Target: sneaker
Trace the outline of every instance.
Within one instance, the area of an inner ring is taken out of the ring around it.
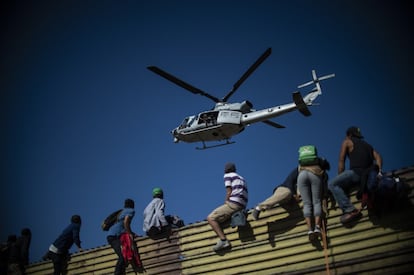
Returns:
[[[254,209],[252,213],[252,216],[254,220],[258,220],[259,219],[260,211],[261,210]]]
[[[368,195],[367,193],[363,193],[362,195],[361,204],[361,208],[364,210],[368,209]]]
[[[357,219],[361,217],[361,212],[357,209],[356,209],[351,212],[343,214],[340,219],[342,223],[347,223]]]
[[[321,230],[319,226],[315,226],[315,228],[313,232],[317,239],[318,238],[321,236]]]
[[[223,240],[219,240],[215,246],[213,248],[214,251],[216,251],[226,248],[230,247],[230,244],[228,240],[222,241]]]
[[[314,241],[316,238],[317,237],[314,233],[314,231],[310,230],[309,229],[308,234],[309,241]]]

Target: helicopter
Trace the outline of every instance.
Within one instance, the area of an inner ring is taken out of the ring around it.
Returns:
[[[312,115],[307,106],[316,105],[312,102],[322,93],[320,85],[320,81],[334,77],[336,74],[331,74],[320,77],[316,76],[316,71],[312,69],[312,80],[297,87],[300,89],[313,84],[314,88],[303,97],[298,90],[292,93],[293,102],[260,110],[253,109],[253,104],[247,100],[237,103],[232,103],[228,102],[229,99],[249,76],[270,56],[272,49],[268,48],[248,69],[234,85],[230,91],[221,99],[199,89],[190,84],[155,66],[148,66],[147,69],[183,88],[193,93],[206,97],[215,102],[215,106],[210,110],[204,111],[198,114],[185,117],[181,124],[171,131],[175,143],[182,142],[192,143],[195,142],[200,142],[204,145],[195,149],[205,149],[235,143],[229,139],[245,130],[245,126],[258,122],[262,122],[270,126],[277,128],[284,128],[286,127],[268,119],[279,116],[297,109],[301,113],[305,116]],[[210,145],[206,145],[206,142],[224,142],[224,143]]]

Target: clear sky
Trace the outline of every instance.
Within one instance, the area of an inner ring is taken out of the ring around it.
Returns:
[[[229,161],[236,163],[238,171],[247,181],[249,188],[249,209],[268,197],[275,186],[279,185],[297,163],[298,147],[305,144],[315,144],[320,154],[331,162],[330,178],[336,174],[339,149],[347,128],[352,125],[360,126],[364,137],[383,155],[385,172],[413,165],[413,91],[412,80],[414,71],[412,18],[407,5],[400,1],[211,1],[73,1],[3,1],[0,8],[1,38],[0,80],[1,162],[0,239],[4,242],[9,234],[19,234],[23,226],[32,229],[31,261],[38,261],[69,221],[72,214],[79,214],[82,218],[81,239],[85,250],[106,244],[106,234],[100,228],[100,224],[107,214],[121,207],[125,198],[135,199],[136,214],[131,227],[142,236],[142,212],[151,199],[151,190],[155,187],[164,188],[167,213],[179,215],[187,224],[205,220],[212,209],[223,203],[225,192],[223,177],[224,164]],[[296,86],[310,80],[312,68],[320,75],[335,73],[336,77],[322,83],[323,94],[317,100],[320,105],[311,107],[312,116],[304,117],[298,112],[289,113],[274,120],[287,128],[276,129],[262,123],[253,124],[232,139],[236,144],[202,151],[194,149],[201,144],[174,143],[170,131],[182,122],[183,117],[213,108],[214,103],[207,98],[192,94],[146,69],[152,64],[219,98],[225,95],[244,72],[268,47],[272,47],[273,53],[245,82],[231,98],[231,102],[251,101],[257,110],[291,102]]]

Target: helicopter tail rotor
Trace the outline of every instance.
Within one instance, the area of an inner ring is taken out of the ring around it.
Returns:
[[[317,77],[316,72],[315,70],[312,70],[312,74],[313,80],[305,83],[298,86],[298,89],[303,88],[310,85],[315,84],[315,90],[311,90],[313,91],[311,92],[318,91],[320,95],[322,92],[321,93],[320,81],[335,77],[335,74],[331,74],[320,77]]]
[[[300,89],[308,86],[314,84],[315,86],[304,98],[301,96],[299,92],[297,92],[293,93],[293,99],[296,105],[298,110],[304,115],[306,116],[310,116],[311,112],[309,111],[308,106],[313,105],[314,105],[314,101],[318,96],[322,94],[320,83],[320,81],[335,77],[335,74],[331,74],[320,77],[317,76],[315,70],[312,70],[312,76],[313,80],[300,85],[297,87]]]

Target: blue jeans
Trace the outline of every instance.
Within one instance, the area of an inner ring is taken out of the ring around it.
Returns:
[[[320,177],[307,170],[303,170],[299,172],[297,180],[297,184],[303,203],[303,213],[305,218],[314,216],[315,217],[320,217],[322,213],[321,200],[321,195],[322,181]]]
[[[341,209],[342,209],[343,213],[349,213],[355,210],[354,206],[347,195],[344,190],[349,190],[349,189],[360,185],[360,176],[352,170],[345,170],[332,179],[328,184],[328,188],[332,193],[336,201]]]

